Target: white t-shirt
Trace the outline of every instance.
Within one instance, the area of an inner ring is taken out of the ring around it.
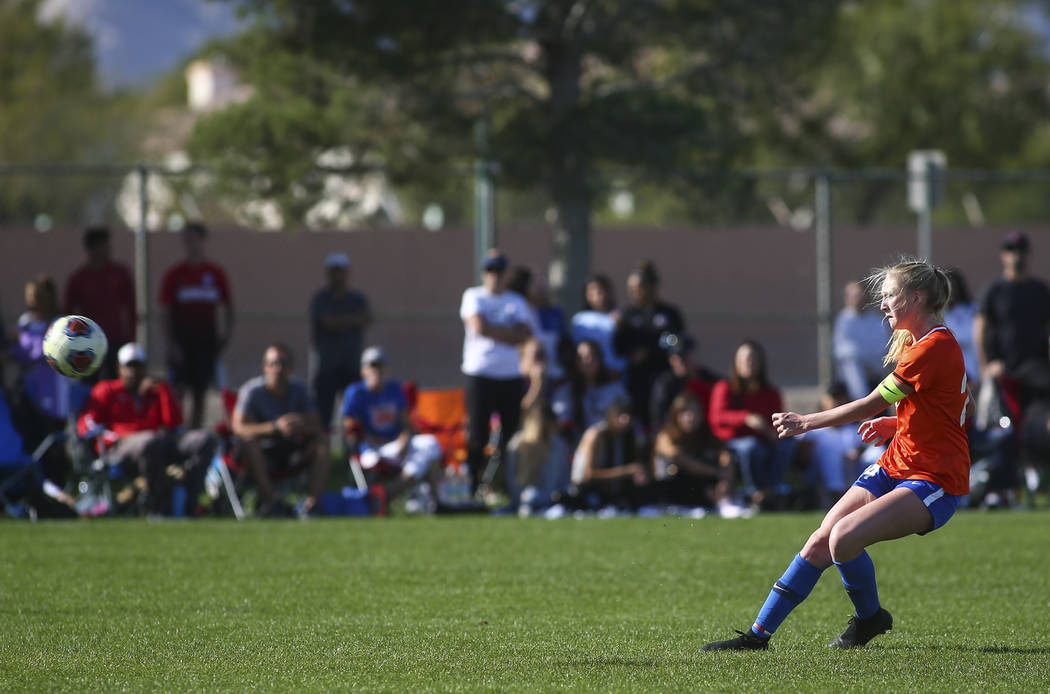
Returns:
[[[467,326],[465,330],[463,351],[462,372],[467,375],[499,379],[520,378],[518,347],[479,335]],[[494,295],[481,285],[464,290],[460,310],[460,318],[465,321],[472,316],[479,315],[488,323],[504,327],[511,327],[518,324],[526,324],[534,333],[536,328],[533,312],[524,299],[519,294],[509,291]]]

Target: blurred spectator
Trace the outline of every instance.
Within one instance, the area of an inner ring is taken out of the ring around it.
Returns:
[[[672,402],[681,392],[688,392],[696,397],[705,415],[709,411],[710,395],[714,384],[722,377],[709,369],[695,362],[695,341],[688,335],[672,333],[666,333],[660,337],[660,345],[668,357],[670,370],[658,376],[653,386],[650,404],[650,417],[654,427],[663,427]]]
[[[365,295],[349,287],[350,261],[344,252],[329,253],[325,261],[326,285],[315,294],[310,305],[312,349],[311,362],[313,373],[311,379],[312,391],[319,410],[322,426],[327,429],[331,424],[335,397],[359,379],[361,371],[360,360],[365,330],[372,321],[369,303]]]
[[[573,357],[564,314],[561,308],[553,303],[547,280],[543,274],[530,275],[525,296],[534,313],[534,334],[541,342],[545,351],[549,378],[556,382],[560,381],[566,377],[565,361],[571,361]]]
[[[947,272],[951,285],[951,294],[944,313],[945,324],[952,331],[963,352],[968,380],[973,386],[980,382],[980,367],[974,337],[974,324],[977,313],[977,308],[973,301],[964,275],[959,268],[947,268]]]
[[[1015,499],[1017,480],[1016,450],[996,444],[1003,434],[996,431],[997,423],[1026,422],[1025,393],[1039,388],[1038,383],[1030,383],[1048,363],[1047,339],[1050,334],[1050,289],[1045,282],[1030,275],[1028,267],[1030,244],[1026,234],[1015,231],[1007,234],[1001,243],[1000,256],[1002,276],[990,284],[983,293],[974,323],[974,340],[980,364],[981,383],[977,398],[977,413],[972,444],[978,454],[995,452],[986,491],[998,505],[1011,505]]]
[[[680,311],[674,306],[660,300],[658,295],[659,279],[654,266],[649,262],[642,262],[628,277],[627,286],[630,303],[623,311],[614,336],[614,344],[617,351],[627,358],[626,383],[632,402],[638,405],[638,418],[645,430],[650,427],[648,406],[650,402],[652,386],[658,376],[669,369],[668,358],[659,345],[660,336],[666,332],[681,333],[685,327]]]
[[[200,427],[203,418],[205,392],[215,378],[218,356],[228,344],[232,334],[234,316],[230,289],[225,270],[221,266],[206,259],[203,251],[208,230],[201,224],[192,222],[183,229],[182,236],[186,252],[186,259],[170,267],[163,276],[160,294],[160,304],[164,312],[162,322],[166,340],[171,379],[181,399],[184,388],[189,388],[191,395],[191,413],[189,419],[192,428]],[[220,307],[222,311],[221,330],[216,319]]]
[[[345,392],[341,408],[341,415],[350,450],[358,453],[362,467],[383,489],[388,502],[407,491],[416,490],[406,510],[420,512],[434,510],[437,484],[443,471],[440,464],[443,454],[440,444],[434,435],[416,433],[410,420],[408,404],[401,383],[388,378],[387,356],[381,347],[371,346],[363,351],[360,361],[361,380],[350,385]]]
[[[1007,234],[1001,245],[1002,276],[990,284],[983,293],[974,325],[974,340],[981,364],[982,378],[998,379],[1005,376],[1007,389],[1011,389],[1018,368],[1027,361],[1046,362],[1047,358],[1046,342],[1050,329],[1050,288],[1042,281],[1029,275],[1027,264],[1030,245],[1027,235],[1017,231]]]
[[[852,423],[836,427],[828,427],[807,432],[799,438],[803,452],[809,457],[807,481],[818,497],[815,501],[823,508],[829,508],[849,487],[867,465],[861,462],[861,456],[866,447],[859,434],[857,424]],[[829,410],[852,401],[844,382],[836,381],[821,395],[820,410]]]
[[[469,421],[468,444],[468,463],[475,491],[481,481],[484,471],[484,450],[489,437],[490,421],[493,414],[498,414],[500,421],[499,451],[502,459],[508,441],[518,428],[520,416],[520,401],[523,388],[517,347],[532,335],[531,309],[519,294],[506,290],[505,279],[508,259],[497,250],[492,248],[483,260],[483,280],[481,285],[465,289],[460,308],[460,316],[464,323],[465,333],[463,350],[462,371],[467,376],[466,393]]]
[[[583,340],[576,346],[576,363],[569,381],[558,388],[554,397],[554,410],[560,430],[566,433],[573,445],[577,443],[585,430],[603,420],[609,407],[614,401],[628,398],[627,392],[621,380],[605,365],[599,345],[592,340]]]
[[[785,486],[785,475],[793,459],[797,444],[795,438],[779,439],[771,421],[772,414],[783,410],[782,394],[768,382],[767,363],[763,347],[754,340],[746,340],[736,350],[729,378],[716,383],[712,391],[709,418],[712,431],[735,453],[739,461],[744,490],[755,503],[777,506],[783,502],[788,490]]]
[[[19,392],[14,417],[27,449],[32,451],[51,434],[64,431],[71,415],[71,381],[58,373],[47,364],[43,356],[43,338],[50,324],[58,315],[57,292],[53,279],[46,275],[42,275],[25,285],[25,298],[26,310],[19,319],[17,339],[13,342],[10,351],[16,363],[21,367]],[[42,463],[45,475],[60,486],[64,486],[72,463],[63,446],[52,446]]]
[[[111,259],[110,229],[103,227],[90,227],[83,233],[82,242],[87,255],[87,262],[75,270],[66,283],[63,309],[65,314],[84,315],[96,321],[106,335],[109,343],[113,348],[107,354],[105,361],[94,379],[112,379],[117,377],[116,347],[135,340],[135,287],[132,273],[126,266]]]
[[[127,343],[118,350],[119,379],[101,381],[93,387],[77,426],[82,436],[99,432],[100,442],[109,447],[107,456],[111,463],[123,466],[144,479],[147,494],[145,508],[151,514],[181,514],[182,509],[172,507],[172,490],[180,482],[185,486],[187,499],[193,504],[200,495],[204,478],[213,456],[217,442],[213,434],[204,430],[179,431],[182,421],[181,409],[167,382],[154,380],[146,375],[147,354],[137,343]]]
[[[620,398],[610,405],[603,419],[586,430],[573,457],[572,468],[572,482],[577,488],[577,497],[589,508],[600,508],[608,506],[635,511],[652,501],[651,476],[649,466],[643,459],[642,438],[627,398]]]
[[[16,426],[4,391],[0,388],[0,484],[5,485],[4,494],[8,504],[6,510],[13,515],[19,515],[17,507],[24,502],[37,517],[70,518],[76,515],[75,500],[63,490],[62,483],[49,478],[42,465],[34,465],[28,448]],[[60,447],[57,443],[52,448]]]
[[[847,283],[844,289],[844,306],[836,317],[833,330],[833,351],[838,378],[845,384],[850,400],[860,399],[868,395],[887,370],[882,363],[886,345],[890,335],[890,330],[861,283],[855,281]]]
[[[612,284],[607,275],[597,274],[590,277],[585,286],[583,308],[571,318],[571,335],[574,345],[586,340],[591,340],[600,345],[605,363],[614,373],[621,374],[626,370],[626,359],[614,348],[614,337],[620,314],[616,307],[616,302]]]
[[[1025,386],[1024,394],[1025,408],[1024,418],[1021,425],[1021,440],[1028,467],[1025,471],[1025,481],[1028,492],[1029,504],[1033,502],[1033,496],[1040,484],[1040,477],[1045,478],[1050,470],[1050,361],[1029,360],[1021,369],[1020,377]]]
[[[327,482],[330,465],[328,450],[317,409],[304,382],[291,376],[294,364],[291,352],[284,344],[275,343],[266,348],[262,364],[263,374],[250,379],[240,388],[232,419],[233,432],[241,440],[241,451],[250,475],[258,490],[260,503],[256,513],[263,517],[291,515],[292,510],[276,497],[272,481],[275,476],[286,477],[302,469],[309,472],[308,492],[299,507],[299,514],[306,515],[313,509]]]
[[[733,502],[736,467],[732,454],[709,430],[699,399],[691,393],[682,393],[673,399],[668,414],[667,421],[656,437],[653,455],[653,476],[659,486],[661,499],[674,505],[714,507],[722,517],[733,518],[750,515],[749,509]]]
[[[508,442],[506,471],[508,491],[512,506],[517,507],[521,515],[528,515],[551,504],[553,496],[567,489],[569,482],[569,460],[570,450],[564,438],[558,432],[557,423],[552,410],[552,386],[548,368],[549,361],[544,345],[537,338],[531,338],[521,345],[520,367],[525,380],[525,393],[521,401],[522,427]]]

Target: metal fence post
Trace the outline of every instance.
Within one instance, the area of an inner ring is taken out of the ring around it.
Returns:
[[[137,318],[136,331],[136,340],[142,345],[148,356],[150,353],[150,326],[151,322],[150,299],[148,210],[149,210],[148,183],[149,169],[141,164],[136,167],[139,183],[139,218],[135,238],[135,301]]]
[[[830,384],[833,377],[832,344],[833,319],[832,312],[832,297],[834,292],[830,192],[829,177],[827,173],[819,173],[815,180],[815,204],[816,269],[818,333],[818,372],[819,382],[824,385]]]
[[[474,231],[474,266],[476,279],[480,285],[482,277],[481,265],[486,252],[495,245],[495,193],[492,175],[492,163],[489,158],[487,131],[487,122],[482,118],[475,122],[474,133],[477,153],[474,176],[475,216]]]

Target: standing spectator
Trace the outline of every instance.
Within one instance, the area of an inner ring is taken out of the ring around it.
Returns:
[[[687,392],[695,396],[698,400],[703,412],[709,412],[711,390],[721,376],[695,362],[695,341],[687,335],[680,335],[673,333],[666,333],[660,337],[660,345],[668,356],[670,370],[660,375],[654,384],[650,404],[650,416],[653,426],[657,428],[663,427],[672,402],[680,393]]]
[[[532,277],[527,296],[527,300],[534,312],[535,318],[534,331],[544,348],[549,371],[548,376],[553,382],[559,382],[566,377],[565,361],[573,358],[564,313],[561,308],[553,302],[546,277],[540,274]]]
[[[667,356],[659,345],[660,336],[666,332],[681,333],[685,326],[680,312],[675,306],[661,301],[658,295],[659,279],[654,266],[649,262],[644,262],[628,276],[627,285],[630,304],[623,312],[614,335],[614,344],[617,351],[627,358],[626,382],[631,401],[637,405],[637,416],[646,432],[650,426],[648,406],[654,381],[662,373],[670,369]]]
[[[890,334],[880,312],[876,311],[866,291],[860,282],[848,282],[844,289],[844,306],[836,317],[833,330],[833,352],[838,378],[845,383],[850,400],[859,399],[868,394],[884,374],[881,351],[887,342]]]
[[[475,491],[484,473],[484,449],[488,440],[490,419],[493,414],[498,414],[500,421],[499,449],[501,456],[505,453],[507,442],[517,429],[520,416],[520,401],[523,388],[517,347],[532,335],[530,308],[520,295],[506,290],[505,275],[508,260],[499,250],[491,249],[482,264],[483,278],[482,285],[465,289],[461,302],[460,315],[465,327],[462,369],[467,378],[466,393],[469,421],[468,444],[468,463]]]
[[[559,433],[552,407],[552,384],[549,376],[547,355],[543,344],[534,336],[521,345],[520,368],[525,381],[525,393],[521,401],[522,427],[509,441],[507,451],[506,482],[512,505],[517,507],[522,516],[550,505],[554,495],[565,491],[569,483],[569,448],[564,438]]]
[[[330,465],[328,450],[317,409],[305,384],[292,376],[293,362],[290,350],[284,344],[274,343],[265,349],[263,363],[263,374],[250,379],[240,388],[232,419],[233,432],[241,440],[242,452],[248,471],[258,490],[260,501],[257,514],[264,517],[291,515],[291,510],[276,498],[272,480],[274,475],[288,475],[302,468],[310,472],[307,494],[297,509],[301,517],[310,514],[327,482]]]
[[[322,426],[327,429],[330,425],[336,395],[344,392],[348,385],[358,380],[360,373],[360,360],[365,330],[372,321],[369,303],[365,295],[349,287],[350,261],[345,253],[333,252],[328,255],[325,261],[327,284],[315,294],[310,305],[312,352],[311,364],[313,372],[311,380],[312,391],[319,410]]]
[[[51,434],[64,431],[71,413],[71,381],[58,373],[47,364],[43,356],[43,338],[50,324],[58,315],[57,292],[53,279],[46,275],[42,275],[25,285],[25,298],[26,310],[19,319],[17,339],[12,345],[10,352],[21,369],[20,378],[20,395],[15,415],[25,446],[32,451]],[[62,446],[52,446],[43,462],[45,476],[63,486],[70,468],[71,461]]]
[[[559,387],[554,396],[554,409],[560,429],[567,434],[571,442],[575,445],[585,430],[603,420],[610,405],[616,400],[629,398],[622,381],[605,365],[599,345],[592,340],[584,340],[576,346],[576,362],[570,381]]]
[[[192,503],[200,496],[204,478],[214,453],[217,441],[212,433],[200,429],[180,431],[182,420],[181,409],[167,382],[154,380],[146,375],[147,354],[137,343],[127,343],[117,351],[120,375],[118,379],[101,381],[93,387],[78,424],[79,431],[82,435],[102,429],[101,439],[109,448],[108,456],[112,463],[131,467],[146,481],[146,512],[153,514],[179,514],[181,510],[172,506],[172,491],[177,481],[182,480],[187,492],[186,498]]]
[[[731,453],[709,430],[700,401],[692,393],[683,393],[673,399],[666,422],[654,440],[653,475],[661,489],[663,500],[678,505],[714,507],[724,519],[751,516],[751,510],[732,502],[736,472],[736,466]]]
[[[783,402],[780,391],[769,383],[764,349],[756,341],[746,340],[737,348],[729,378],[716,383],[712,391],[709,418],[712,431],[738,456],[745,492],[750,494],[754,503],[779,503],[786,492],[784,485],[785,475],[792,461],[797,444],[795,439],[779,439],[771,423],[772,414],[783,410]]]
[[[440,464],[443,453],[439,442],[434,435],[416,433],[410,419],[408,405],[401,383],[387,377],[387,356],[381,347],[371,346],[363,351],[360,361],[361,380],[350,385],[345,392],[341,408],[344,430],[350,443],[349,450],[359,453],[362,467],[378,478],[387,503],[406,491],[416,489],[414,511],[429,511],[436,506],[434,496],[442,470]]]
[[[952,331],[963,352],[968,380],[972,386],[980,382],[980,366],[974,336],[974,325],[977,314],[977,308],[972,299],[965,277],[959,268],[945,269],[951,284],[951,294],[944,315],[946,326]]]
[[[606,365],[617,374],[622,374],[626,368],[626,361],[621,354],[617,352],[614,346],[614,337],[620,314],[616,307],[616,302],[612,284],[607,275],[597,274],[589,278],[585,286],[583,308],[571,318],[571,335],[573,343],[577,345],[584,340],[592,340],[600,345]]]
[[[110,230],[105,227],[88,227],[84,233],[82,242],[87,255],[87,262],[75,270],[67,282],[64,297],[63,309],[66,314],[84,315],[96,321],[106,335],[110,345],[122,345],[135,339],[135,289],[132,273],[126,266],[111,259]],[[112,349],[108,353],[95,379],[112,379],[117,377],[116,349]]]
[[[198,428],[203,420],[204,400],[208,386],[214,381],[218,356],[228,344],[232,333],[234,315],[229,284],[224,268],[204,258],[204,245],[208,231],[202,223],[190,223],[182,232],[186,253],[186,259],[170,267],[163,276],[160,297],[171,378],[181,400],[185,387],[191,392],[191,414],[189,418],[192,428]],[[220,308],[222,313],[221,329],[216,318]]]
[[[1027,361],[1047,362],[1046,342],[1050,326],[1050,288],[1041,280],[1031,276],[1028,271],[1027,263],[1030,246],[1028,236],[1016,231],[1007,234],[1001,245],[1002,276],[984,290],[974,324],[974,340],[981,366],[982,381],[989,378],[1001,381],[1007,396],[1016,402],[1023,383],[1016,382],[1017,370]]]

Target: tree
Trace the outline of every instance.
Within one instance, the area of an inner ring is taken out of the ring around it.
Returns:
[[[916,148],[945,150],[950,168],[1006,168],[1018,162],[1045,167],[1048,160],[1036,161],[1024,155],[1044,128],[1050,73],[1044,38],[1027,18],[1032,3],[1009,0],[888,0],[875,3],[848,3],[839,14],[824,61],[801,79],[809,85],[796,91],[796,99],[771,112],[764,124],[765,163],[815,165],[851,169],[875,166],[903,171],[908,153]],[[898,182],[880,181],[856,185],[852,215],[861,222],[873,221],[892,189],[901,190]]]
[[[396,181],[448,175],[450,165],[467,165],[475,155],[471,134],[476,121],[487,123],[489,155],[498,162],[503,185],[545,187],[557,211],[555,258],[565,271],[559,298],[574,303],[590,267],[592,207],[596,195],[614,180],[642,179],[676,185],[689,181],[680,174],[700,168],[725,169],[749,148],[746,118],[774,103],[793,83],[797,70],[821,45],[811,40],[834,19],[835,0],[750,0],[746,3],[711,0],[461,0],[453,4],[419,0],[318,0],[306,4],[283,0],[239,0],[244,11],[255,18],[255,27],[242,46],[252,45],[249,77],[259,93],[253,103],[220,113],[198,127],[193,150],[231,176],[246,177],[285,200],[304,204],[316,190],[316,159],[323,150],[346,145],[357,154],[354,167],[382,166]]]
[[[39,20],[40,0],[12,0],[0,3],[0,109],[0,164],[57,164],[114,163],[120,160],[130,133],[117,122],[115,106],[120,97],[105,94],[98,83],[91,40],[84,32],[58,22],[44,23]],[[116,182],[84,179],[62,179],[58,186],[52,176],[28,173],[6,176],[0,191],[0,221],[32,219],[38,213],[66,215],[80,224],[87,208],[94,207],[96,216],[104,209]]]

